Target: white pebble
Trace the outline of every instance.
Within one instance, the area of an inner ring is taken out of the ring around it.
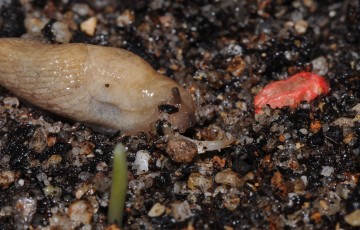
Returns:
[[[322,168],[321,175],[327,177],[331,176],[334,172],[334,168],[329,166],[323,166]]]
[[[147,150],[141,150],[136,153],[136,158],[132,168],[136,170],[137,171],[136,174],[137,175],[143,174],[149,171],[149,161],[151,157]]]
[[[321,56],[311,61],[311,63],[313,67],[313,72],[314,72],[318,74],[323,76],[327,74],[328,70],[328,66],[327,59],[323,56]]]
[[[296,22],[294,27],[297,33],[300,34],[304,34],[306,31],[308,27],[308,23],[304,20],[300,20]]]
[[[88,201],[84,200],[79,200],[77,201],[76,201],[70,205],[68,211],[68,215],[72,221],[73,221],[79,224],[81,223],[84,224],[89,224],[91,221],[93,214],[93,209],[91,205]]]
[[[165,211],[165,206],[159,203],[155,203],[157,204],[154,204],[148,213],[148,216],[151,217],[157,217],[162,215]]]
[[[186,201],[182,202],[175,202],[172,204],[171,205],[172,209],[172,213],[175,220],[181,222],[189,218],[193,215],[190,209],[190,206],[188,202]]]
[[[64,43],[69,43],[70,39],[71,41],[72,36],[71,32],[70,32],[68,27],[65,23],[61,22],[55,22],[53,25],[51,30],[55,37],[55,39],[57,42]]]

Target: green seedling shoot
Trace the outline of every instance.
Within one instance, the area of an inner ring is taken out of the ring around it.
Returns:
[[[127,179],[127,171],[126,150],[124,144],[119,143],[115,146],[114,153],[113,161],[112,178],[112,182],[109,201],[108,214],[108,224],[116,224],[121,227],[123,218],[125,202],[128,182]]]

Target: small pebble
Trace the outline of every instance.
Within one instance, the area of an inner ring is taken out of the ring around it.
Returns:
[[[136,175],[144,174],[145,173],[149,171],[149,161],[151,157],[148,151],[144,150],[141,150],[136,153],[136,158],[133,164],[132,169],[136,170]]]
[[[65,23],[61,22],[55,22],[52,26],[51,30],[55,37],[55,39],[57,42],[64,43],[69,43],[72,37],[72,33],[70,32],[68,27]]]
[[[321,175],[326,177],[330,177],[334,172],[334,168],[329,166],[323,166],[322,168]]]
[[[60,229],[58,230],[67,229],[73,229],[71,220],[66,216],[54,215],[53,214],[49,220],[51,229]]]
[[[180,138],[170,138],[167,144],[166,151],[166,152],[175,162],[182,163],[190,163],[197,154],[197,147],[193,142]]]
[[[49,185],[43,188],[43,190],[45,195],[47,196],[56,197],[60,197],[62,194],[62,189],[59,187],[54,186],[50,185]]]
[[[95,145],[95,144],[89,141],[84,141],[80,143],[79,142],[79,147],[80,147],[83,153],[83,154],[88,155],[91,153],[92,153],[96,146]]]
[[[213,183],[211,179],[206,177],[199,173],[191,173],[188,179],[187,183],[188,187],[192,190],[200,189],[203,192],[207,192],[213,187]]]
[[[37,207],[37,203],[36,199],[32,198],[25,197],[21,197],[16,200],[16,202],[14,208],[14,217],[16,221],[15,228],[18,229],[27,229],[23,227],[26,225],[28,225],[36,211]]]
[[[172,214],[175,220],[179,222],[181,222],[189,218],[193,215],[191,211],[189,203],[187,201],[181,202],[178,201],[171,204],[171,206]]]
[[[2,171],[4,172],[0,172],[0,186],[2,189],[6,189],[17,179],[18,175],[12,171]]]
[[[295,29],[298,34],[304,34],[306,31],[308,27],[308,23],[304,20],[300,20],[296,22],[294,26]]]
[[[328,72],[328,66],[327,59],[323,56],[321,56],[311,61],[311,63],[313,67],[313,72],[314,72],[322,76],[326,75]]]
[[[72,221],[79,223],[86,224],[90,224],[93,215],[93,211],[94,211],[91,205],[88,201],[84,200],[79,200],[74,202],[69,206],[68,211],[68,215]]]
[[[37,129],[36,129],[29,143],[29,147],[37,153],[42,153],[43,151],[47,146],[47,136],[48,134],[45,128],[41,127]]]
[[[75,193],[76,200],[77,199],[81,199],[85,193],[89,191],[89,190],[92,186],[91,185],[87,183],[82,183],[84,184],[79,185]]]
[[[41,34],[42,29],[44,28],[47,22],[46,20],[43,20],[37,17],[27,15],[24,21],[24,25],[26,29],[27,33],[32,34]]]
[[[234,56],[236,57],[232,58],[230,63],[226,70],[230,72],[235,76],[238,77],[240,77],[244,71],[246,67],[246,64],[244,60],[239,56]]]
[[[215,182],[219,184],[224,184],[233,187],[240,187],[244,185],[244,180],[242,180],[238,174],[229,168],[226,169],[216,174],[215,178]]]
[[[229,195],[231,196],[225,196],[223,202],[224,207],[229,210],[232,211],[233,211],[239,206],[240,202],[240,198],[238,196],[234,195]]]
[[[344,217],[346,218],[344,218],[347,223],[352,226],[360,226],[360,209],[358,209],[349,214]]]
[[[72,11],[83,17],[89,15],[89,14],[91,11],[90,7],[86,4],[82,3],[74,3],[76,4],[72,5]]]
[[[5,97],[3,101],[5,108],[17,108],[19,106],[19,102],[18,98],[14,97]]]
[[[125,10],[121,15],[117,17],[116,22],[118,27],[124,27],[128,25],[129,25],[134,22],[135,18],[134,12],[130,10]]]
[[[97,19],[94,15],[94,17],[91,17],[86,20],[80,24],[81,31],[82,31],[88,35],[90,36],[94,36],[95,34],[97,23]]]
[[[158,217],[162,215],[165,211],[165,206],[159,203],[155,203],[152,207],[148,213],[148,216],[151,217]]]

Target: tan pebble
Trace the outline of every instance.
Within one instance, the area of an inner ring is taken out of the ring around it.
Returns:
[[[77,189],[75,193],[77,199],[80,199],[92,186],[86,183],[82,184],[77,188]]]
[[[234,230],[234,228],[230,226],[224,226],[224,230]]]
[[[189,218],[193,215],[191,211],[189,203],[186,201],[182,202],[178,201],[171,204],[172,211],[172,214],[174,218],[176,221],[181,222]]]
[[[93,17],[91,17],[86,20],[80,24],[81,31],[85,32],[86,34],[90,36],[94,36],[95,34],[97,23],[97,19],[94,15]]]
[[[59,164],[62,160],[62,156],[61,156],[57,154],[52,154],[54,155],[51,155],[47,161],[47,162],[49,166],[54,165],[55,165]]]
[[[192,190],[200,189],[201,191],[206,192],[210,190],[213,186],[213,184],[212,180],[206,177],[199,173],[191,173],[191,174],[188,179],[187,183],[188,187]]]
[[[231,196],[226,198],[225,198],[223,202],[225,208],[231,211],[233,211],[239,206],[240,202],[240,198],[238,196],[234,195]]]
[[[190,163],[197,154],[197,146],[192,142],[181,138],[177,138],[175,137],[170,139],[169,140],[167,144],[166,151],[166,152],[175,162],[182,163]]]
[[[50,229],[56,229],[61,230],[72,229],[72,223],[70,219],[66,216],[63,216],[54,214],[49,220],[50,224],[49,222]]]
[[[117,225],[113,224],[105,228],[105,230],[122,230],[122,228],[119,228]]]
[[[6,189],[7,188],[17,179],[18,175],[19,174],[12,171],[2,171],[4,172],[0,172],[0,186],[2,189]]]
[[[47,136],[48,134],[45,128],[41,127],[37,129],[36,129],[29,143],[29,147],[37,153],[41,153],[47,146]]]
[[[239,187],[243,186],[244,182],[237,173],[228,168],[216,174],[215,178],[215,182],[219,184],[223,184],[228,185],[232,187]]]
[[[134,12],[130,10],[126,10],[119,16],[118,16],[116,20],[117,26],[122,27],[124,27],[134,22],[135,18]]]
[[[304,20],[300,20],[296,22],[294,27],[297,33],[300,34],[304,34],[306,31],[308,27],[308,23]]]
[[[347,223],[352,226],[360,226],[360,209],[358,209],[356,210],[351,213],[346,215],[345,218],[344,218]]]
[[[344,137],[343,141],[345,144],[349,144],[353,139],[354,138],[354,134],[350,132],[351,133],[349,133]]]
[[[154,204],[148,213],[148,216],[151,217],[157,217],[162,215],[165,211],[165,206],[159,203],[155,203],[157,204]]]
[[[26,29],[27,33],[32,34],[40,34],[42,30],[45,26],[47,22],[45,20],[41,20],[40,18],[27,15],[24,21],[24,25]]]
[[[79,200],[74,202],[69,206],[68,211],[68,215],[72,221],[84,224],[90,224],[92,218],[94,213],[93,214],[93,209],[91,205],[88,201],[84,200]]]

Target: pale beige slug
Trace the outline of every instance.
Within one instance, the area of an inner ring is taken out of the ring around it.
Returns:
[[[150,130],[150,125],[161,117],[166,117],[173,127],[177,128],[182,132],[194,124],[194,107],[191,95],[182,87],[172,80],[156,72],[148,63],[138,56],[128,51],[122,49],[83,44],[74,44],[52,45],[14,38],[1,38],[0,43],[0,84],[18,96],[41,108],[71,119],[100,127],[103,132],[120,130],[125,134],[131,134],[142,131],[146,132]],[[167,116],[163,116],[162,108],[171,108],[174,110]]]

